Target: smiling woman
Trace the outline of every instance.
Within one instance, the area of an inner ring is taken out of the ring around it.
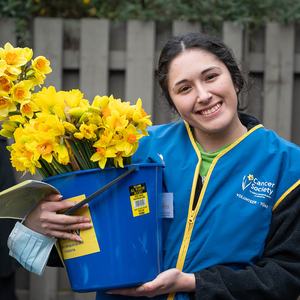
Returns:
[[[168,203],[173,217],[164,219],[163,236],[164,271],[153,280],[140,286],[97,292],[96,300],[119,300],[137,297],[152,297],[156,299],[181,300],[193,299],[252,300],[295,300],[300,294],[300,244],[298,240],[300,232],[300,182],[299,147],[282,139],[273,131],[265,129],[256,118],[241,112],[238,96],[244,86],[245,81],[237,63],[227,45],[214,37],[201,33],[193,33],[170,38],[162,50],[159,61],[158,78],[162,91],[171,107],[181,115],[182,121],[151,127],[148,131],[149,135],[140,140],[139,146],[132,158],[133,163],[160,162],[162,157],[165,163],[163,174],[163,188],[170,198]],[[76,240],[67,230],[85,230],[91,221],[73,216],[63,216],[56,213],[63,207],[57,195],[50,195],[39,202],[26,218],[25,225],[30,229],[51,237],[66,237]],[[61,265],[57,252],[53,252],[48,263],[53,266]],[[122,147],[129,149],[134,139],[128,129],[127,141]],[[116,116],[108,114],[107,119],[114,123]],[[272,187],[262,187],[263,183],[271,183]]]

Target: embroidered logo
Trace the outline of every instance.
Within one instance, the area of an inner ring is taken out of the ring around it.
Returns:
[[[242,180],[242,190],[246,192],[252,194],[246,194],[247,196],[237,193],[237,197],[238,197],[246,201],[251,204],[257,204],[267,209],[268,205],[264,202],[257,200],[253,200],[253,198],[271,199],[275,188],[275,183],[273,183],[269,181],[263,181],[256,178],[253,174],[244,175],[244,176]]]

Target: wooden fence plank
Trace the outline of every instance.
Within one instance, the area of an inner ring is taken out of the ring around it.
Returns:
[[[3,48],[6,43],[9,42],[12,46],[16,47],[17,45],[17,39],[15,31],[15,23],[14,19],[10,19],[12,18],[8,19],[0,19],[0,47],[2,47]]]
[[[155,31],[155,22],[152,21],[146,22],[135,20],[127,21],[127,64],[125,84],[125,101],[130,101],[133,105],[140,97],[143,103],[143,107],[147,114],[151,115],[153,111],[153,98],[154,76]]]
[[[176,20],[172,22],[172,34],[175,35],[183,34],[191,32],[198,32],[201,30],[201,26],[200,22],[196,21],[192,22],[180,21],[181,20]]]
[[[290,141],[292,132],[291,127],[292,122],[291,118],[292,112],[292,99],[293,83],[294,61],[294,25],[284,26],[275,23],[268,23],[266,27],[265,69],[264,82],[264,105],[263,122],[266,128],[274,130],[282,137]]]
[[[80,89],[84,94],[86,99],[89,99],[90,103],[91,103],[96,95],[106,95],[108,90],[108,67],[109,57],[108,53],[109,49],[109,20],[103,19],[82,19],[81,22],[80,47]]]
[[[63,20],[60,18],[34,18],[34,44],[33,48],[34,52],[34,58],[41,55],[46,57],[50,61],[50,65],[52,69],[52,73],[46,75],[47,77],[44,86],[48,87],[51,85],[55,87],[57,91],[62,89],[62,72],[63,40]]]
[[[233,52],[237,60],[242,61],[243,57],[243,29],[242,25],[239,24],[237,25],[231,22],[224,22],[223,25],[223,41],[228,45],[229,45]]]

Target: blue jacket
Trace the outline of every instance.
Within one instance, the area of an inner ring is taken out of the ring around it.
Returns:
[[[267,130],[261,125],[255,126],[216,157],[209,170],[199,196],[195,195],[198,180],[201,161],[201,155],[194,141],[191,130],[188,124],[184,121],[160,126],[155,126],[149,129],[149,137],[143,138],[137,152],[134,156],[134,162],[152,161],[159,162],[158,154],[162,154],[165,165],[163,172],[163,182],[165,190],[174,195],[174,219],[164,219],[164,270],[176,267],[187,273],[192,273],[216,265],[228,266],[233,270],[243,269],[247,266],[255,264],[262,257],[271,222],[272,212],[300,183],[300,148],[280,138],[273,131]],[[188,298],[188,294],[179,293],[177,299]]]

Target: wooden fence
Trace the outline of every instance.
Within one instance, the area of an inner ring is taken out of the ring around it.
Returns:
[[[34,56],[42,55],[47,57],[50,61],[53,72],[46,77],[45,86],[53,85],[58,90],[69,90],[78,87],[91,102],[96,95],[108,95],[112,94],[117,98],[134,103],[140,97],[147,113],[152,115],[152,121],[156,124],[171,122],[173,118],[161,101],[155,77],[156,66],[159,50],[169,35],[200,30],[202,25],[198,22],[189,23],[180,21],[169,23],[145,22],[134,20],[123,23],[117,23],[104,19],[94,19],[66,20],[58,18],[36,18],[32,25],[32,43],[31,47],[34,51]],[[249,107],[247,111],[260,119],[266,127],[274,130],[284,138],[300,145],[300,119],[297,115],[300,111],[300,101],[297,101],[300,96],[300,28],[293,25],[283,26],[276,23],[269,23],[262,29],[249,33],[240,26],[227,22],[223,24],[222,37],[232,48],[237,58],[246,64],[257,81],[258,90],[254,96],[249,97]],[[72,292],[65,271],[57,268],[47,268],[43,276],[39,277],[19,267],[17,274],[17,292],[19,300],[56,299],[67,300],[94,299],[94,293],[80,294]],[[2,48],[7,41],[16,46],[16,36],[14,32],[14,19],[0,19],[0,44]],[[16,174],[17,180],[20,181],[20,174]],[[32,177],[27,175],[22,180]],[[37,174],[34,179],[41,179]]]

